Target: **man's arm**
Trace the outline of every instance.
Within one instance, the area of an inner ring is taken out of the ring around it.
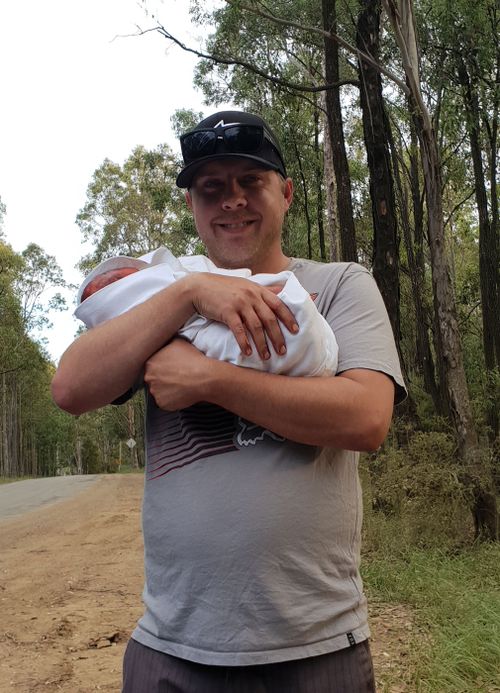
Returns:
[[[290,331],[294,330],[295,320],[288,308],[274,295],[279,289],[261,286],[246,279],[230,277],[207,273],[196,273],[183,278],[131,310],[85,333],[75,341],[63,355],[52,383],[53,398],[61,408],[75,415],[103,406],[117,399],[137,381],[146,360],[168,342],[192,315],[197,313],[226,324],[232,330],[243,353],[252,348],[250,337],[262,358],[266,358],[267,348],[273,348],[278,352],[286,344],[278,321],[283,323]]]
[[[217,404],[252,422],[294,441],[311,445],[330,446],[351,450],[370,451],[378,448],[386,436],[391,420],[394,398],[394,384],[386,374],[366,369],[353,369],[335,377],[315,377],[307,378],[276,375],[239,367],[207,358],[190,345],[175,339],[171,344],[158,352],[146,363],[145,380],[158,406],[167,410],[181,409],[202,400]]]

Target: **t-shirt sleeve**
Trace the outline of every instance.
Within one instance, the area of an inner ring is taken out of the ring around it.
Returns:
[[[143,371],[138,379],[127,391],[117,398],[109,404],[116,405],[120,405],[125,403],[133,397],[137,392],[145,387],[143,377]]]
[[[340,280],[336,286],[324,316],[334,331],[339,347],[338,373],[351,369],[362,368],[380,371],[391,377],[395,384],[395,404],[400,403],[407,395],[401,371],[399,359],[391,326],[385,305],[377,285],[371,274],[361,265],[350,263],[346,267]]]

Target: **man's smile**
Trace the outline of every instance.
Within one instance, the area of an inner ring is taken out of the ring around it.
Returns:
[[[216,222],[215,224],[216,226],[228,231],[239,231],[243,230],[247,228],[252,224],[253,224],[255,220],[240,220],[242,221],[222,222]]]

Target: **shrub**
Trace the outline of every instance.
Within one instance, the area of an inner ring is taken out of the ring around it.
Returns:
[[[369,477],[369,485],[366,491],[365,533],[368,547],[379,548],[382,542],[389,540],[392,545],[427,547],[453,547],[470,542],[473,530],[470,512],[470,499],[461,480],[461,466],[452,437],[444,432],[418,432],[413,434],[404,448],[387,447],[364,465]]]

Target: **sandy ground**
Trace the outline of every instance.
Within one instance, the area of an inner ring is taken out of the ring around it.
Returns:
[[[37,693],[41,692],[86,693],[93,691],[120,692],[121,666],[125,645],[141,612],[142,570],[142,540],[140,526],[140,507],[142,492],[142,475],[104,476],[88,489],[75,497],[0,523],[0,693]],[[411,622],[406,612],[397,606],[378,604],[372,607],[372,648],[380,691],[407,691],[398,672],[404,670]]]

